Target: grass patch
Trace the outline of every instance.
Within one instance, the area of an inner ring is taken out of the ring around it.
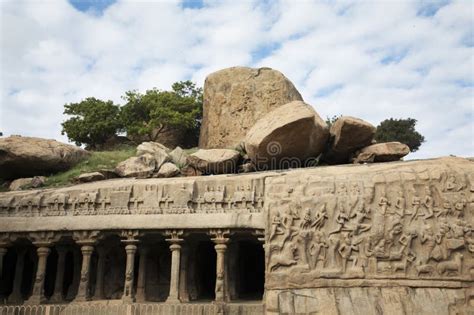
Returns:
[[[83,161],[67,171],[53,175],[47,178],[45,185],[45,187],[55,187],[64,186],[70,184],[73,178],[83,173],[94,172],[103,169],[113,169],[119,162],[123,161],[136,154],[136,147],[123,147],[119,149],[111,151],[92,151],[91,155],[88,159]]]

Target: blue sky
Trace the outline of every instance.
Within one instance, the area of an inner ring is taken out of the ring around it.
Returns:
[[[411,158],[423,158],[445,155],[474,156],[474,89],[474,1],[379,1],[243,0],[239,1],[193,0],[126,1],[122,0],[83,0],[11,1],[0,2],[2,55],[1,60],[0,129],[5,135],[16,134],[68,140],[61,132],[63,105],[91,96],[120,102],[125,91],[135,89],[142,91],[154,87],[168,89],[174,81],[190,79],[202,86],[208,73],[230,66],[271,67],[284,73],[296,86],[307,103],[311,104],[323,118],[341,114],[359,117],[376,125],[385,118],[414,118],[418,120],[417,128],[428,141]]]

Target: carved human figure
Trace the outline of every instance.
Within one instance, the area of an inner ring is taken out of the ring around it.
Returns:
[[[320,231],[315,231],[314,234],[313,239],[310,245],[309,251],[311,259],[309,260],[310,266],[311,270],[312,269],[316,268],[318,261],[322,260],[324,265],[324,261],[326,257],[326,250],[328,247],[327,243],[325,239],[324,233]]]
[[[381,196],[379,201],[378,204],[380,208],[382,214],[386,214],[387,212],[388,207],[390,204],[390,203],[386,195],[386,193],[387,192],[383,191],[382,196]]]
[[[441,242],[442,235],[439,234],[435,235],[431,226],[427,224],[426,223],[421,233],[421,238],[420,240],[426,250],[424,251],[425,253],[424,257],[420,259],[423,264],[426,264],[431,258],[435,258],[437,260],[441,258],[441,252],[437,253],[434,253],[434,250],[437,244]]]
[[[343,238],[341,244],[338,249],[338,253],[339,253],[342,259],[342,272],[346,272],[347,263],[348,261],[351,257],[352,251],[356,251],[358,250],[358,246],[354,243],[352,238],[348,232]]]
[[[464,193],[461,193],[459,198],[455,203],[454,207],[455,213],[455,217],[460,218],[464,216],[464,209],[467,202],[465,198],[465,197]]]
[[[276,212],[272,220],[271,227],[271,229],[269,239],[270,243],[276,236],[277,235],[282,235],[285,233],[285,229],[282,223],[282,219],[279,211],[276,211]]]
[[[323,204],[315,214],[315,216],[313,221],[310,226],[316,230],[317,230],[321,229],[324,225],[327,219],[328,219],[326,207],[326,204]]]
[[[298,228],[294,226],[294,221],[299,219],[298,213],[294,213],[290,207],[287,207],[285,211],[282,219],[282,223],[285,227],[285,232],[282,244],[283,244],[288,240],[292,240],[294,236],[298,235]]]
[[[410,222],[414,220],[420,214],[418,214],[420,206],[421,206],[421,200],[416,191],[414,191],[414,193],[412,201],[412,206],[413,208],[411,217]]]
[[[426,210],[426,212],[424,218],[427,219],[433,217],[433,214],[434,200],[432,196],[431,188],[428,185],[425,189],[425,197],[423,201],[423,205]]]

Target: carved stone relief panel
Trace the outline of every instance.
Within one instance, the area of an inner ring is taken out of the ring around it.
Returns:
[[[365,279],[370,280],[391,279],[408,283],[413,280],[464,281],[474,281],[474,212],[472,182],[474,171],[474,163],[464,160],[462,162],[442,163],[438,161],[409,162],[356,168],[338,167],[324,168],[295,173],[290,176],[272,177],[265,180],[266,196],[267,225],[266,236],[267,248],[266,252],[267,284],[269,288],[314,287],[330,279]]]

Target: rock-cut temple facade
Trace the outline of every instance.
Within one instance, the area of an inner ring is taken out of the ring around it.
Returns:
[[[1,193],[0,200],[0,314],[101,314],[472,314],[474,307],[474,161],[452,157],[439,159],[354,166],[322,167],[259,173],[162,179],[118,179],[55,189]]]

